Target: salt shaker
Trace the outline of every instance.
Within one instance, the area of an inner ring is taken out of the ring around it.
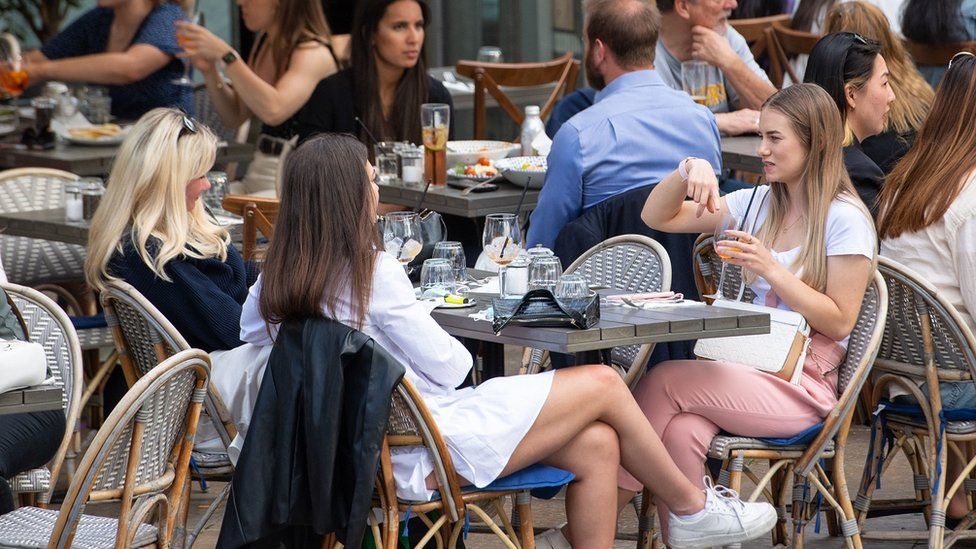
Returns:
[[[501,270],[500,285],[500,293],[502,297],[522,297],[528,290],[528,273],[530,261],[525,255],[518,255],[506,268]]]
[[[81,222],[83,219],[83,203],[81,191],[81,184],[76,181],[69,181],[64,183],[65,203],[65,220],[68,222]]]
[[[80,187],[82,202],[83,218],[87,221],[91,220],[100,203],[100,201],[105,191],[105,188],[101,178],[93,177],[88,177],[80,180]]]
[[[422,184],[424,172],[424,153],[415,148],[407,148],[400,151],[402,177],[404,184],[419,186]]]

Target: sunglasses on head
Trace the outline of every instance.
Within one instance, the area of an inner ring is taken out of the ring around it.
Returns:
[[[859,33],[855,33],[851,32],[853,33],[849,33],[852,37],[854,41],[860,44],[865,46],[869,45],[868,41],[861,35]]]
[[[976,54],[966,51],[962,51],[955,54],[950,60],[947,68],[952,68],[953,63],[965,58],[970,57],[976,57]]]
[[[182,137],[189,134],[195,134],[198,132],[196,122],[189,116],[183,113],[182,117],[182,126],[178,138]]]

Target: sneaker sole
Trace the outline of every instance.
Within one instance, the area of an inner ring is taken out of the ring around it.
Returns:
[[[774,509],[766,518],[763,522],[740,534],[722,534],[686,540],[669,540],[668,545],[675,549],[697,549],[734,544],[752,540],[770,532],[777,522],[777,516]]]

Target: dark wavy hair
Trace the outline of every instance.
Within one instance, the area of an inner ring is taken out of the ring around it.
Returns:
[[[902,14],[902,34],[910,41],[922,44],[935,45],[943,45],[966,40],[960,9],[962,0],[908,0],[905,4]]]
[[[871,77],[875,61],[882,49],[878,42],[850,32],[837,32],[825,36],[816,43],[809,56],[803,82],[817,84],[825,90],[835,102],[841,115],[842,122],[846,122],[847,104],[845,86],[850,85],[859,90]]]
[[[369,307],[376,253],[381,244],[375,223],[372,191],[367,172],[367,148],[351,135],[319,134],[308,139],[289,154],[283,173],[280,207],[273,238],[269,246],[262,272],[262,286],[259,304],[262,317],[270,324],[322,317],[337,310],[339,298],[349,292],[352,304],[351,313],[361,327]]]
[[[422,45],[418,61],[415,66],[405,72],[397,87],[392,111],[389,118],[384,117],[379,92],[379,80],[373,43],[373,37],[389,5],[398,0],[364,0],[358,5],[354,21],[351,41],[352,57],[351,69],[354,83],[356,108],[360,117],[375,138],[384,141],[411,141],[417,143],[421,142],[421,121],[420,106],[428,99],[428,79],[426,65],[426,44]],[[425,0],[413,0],[420,6],[425,26],[429,23],[431,14]]]

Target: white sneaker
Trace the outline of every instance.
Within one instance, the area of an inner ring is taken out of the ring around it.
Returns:
[[[552,528],[534,538],[534,545],[536,549],[572,549],[572,546],[563,534],[561,528]]]
[[[774,508],[767,502],[742,502],[735,491],[722,486],[713,486],[711,479],[705,476],[706,494],[706,501],[703,514],[691,520],[681,518],[671,513],[669,519],[669,537],[668,544],[675,549],[698,548],[738,543],[756,538],[770,531],[776,524],[777,516]]]

